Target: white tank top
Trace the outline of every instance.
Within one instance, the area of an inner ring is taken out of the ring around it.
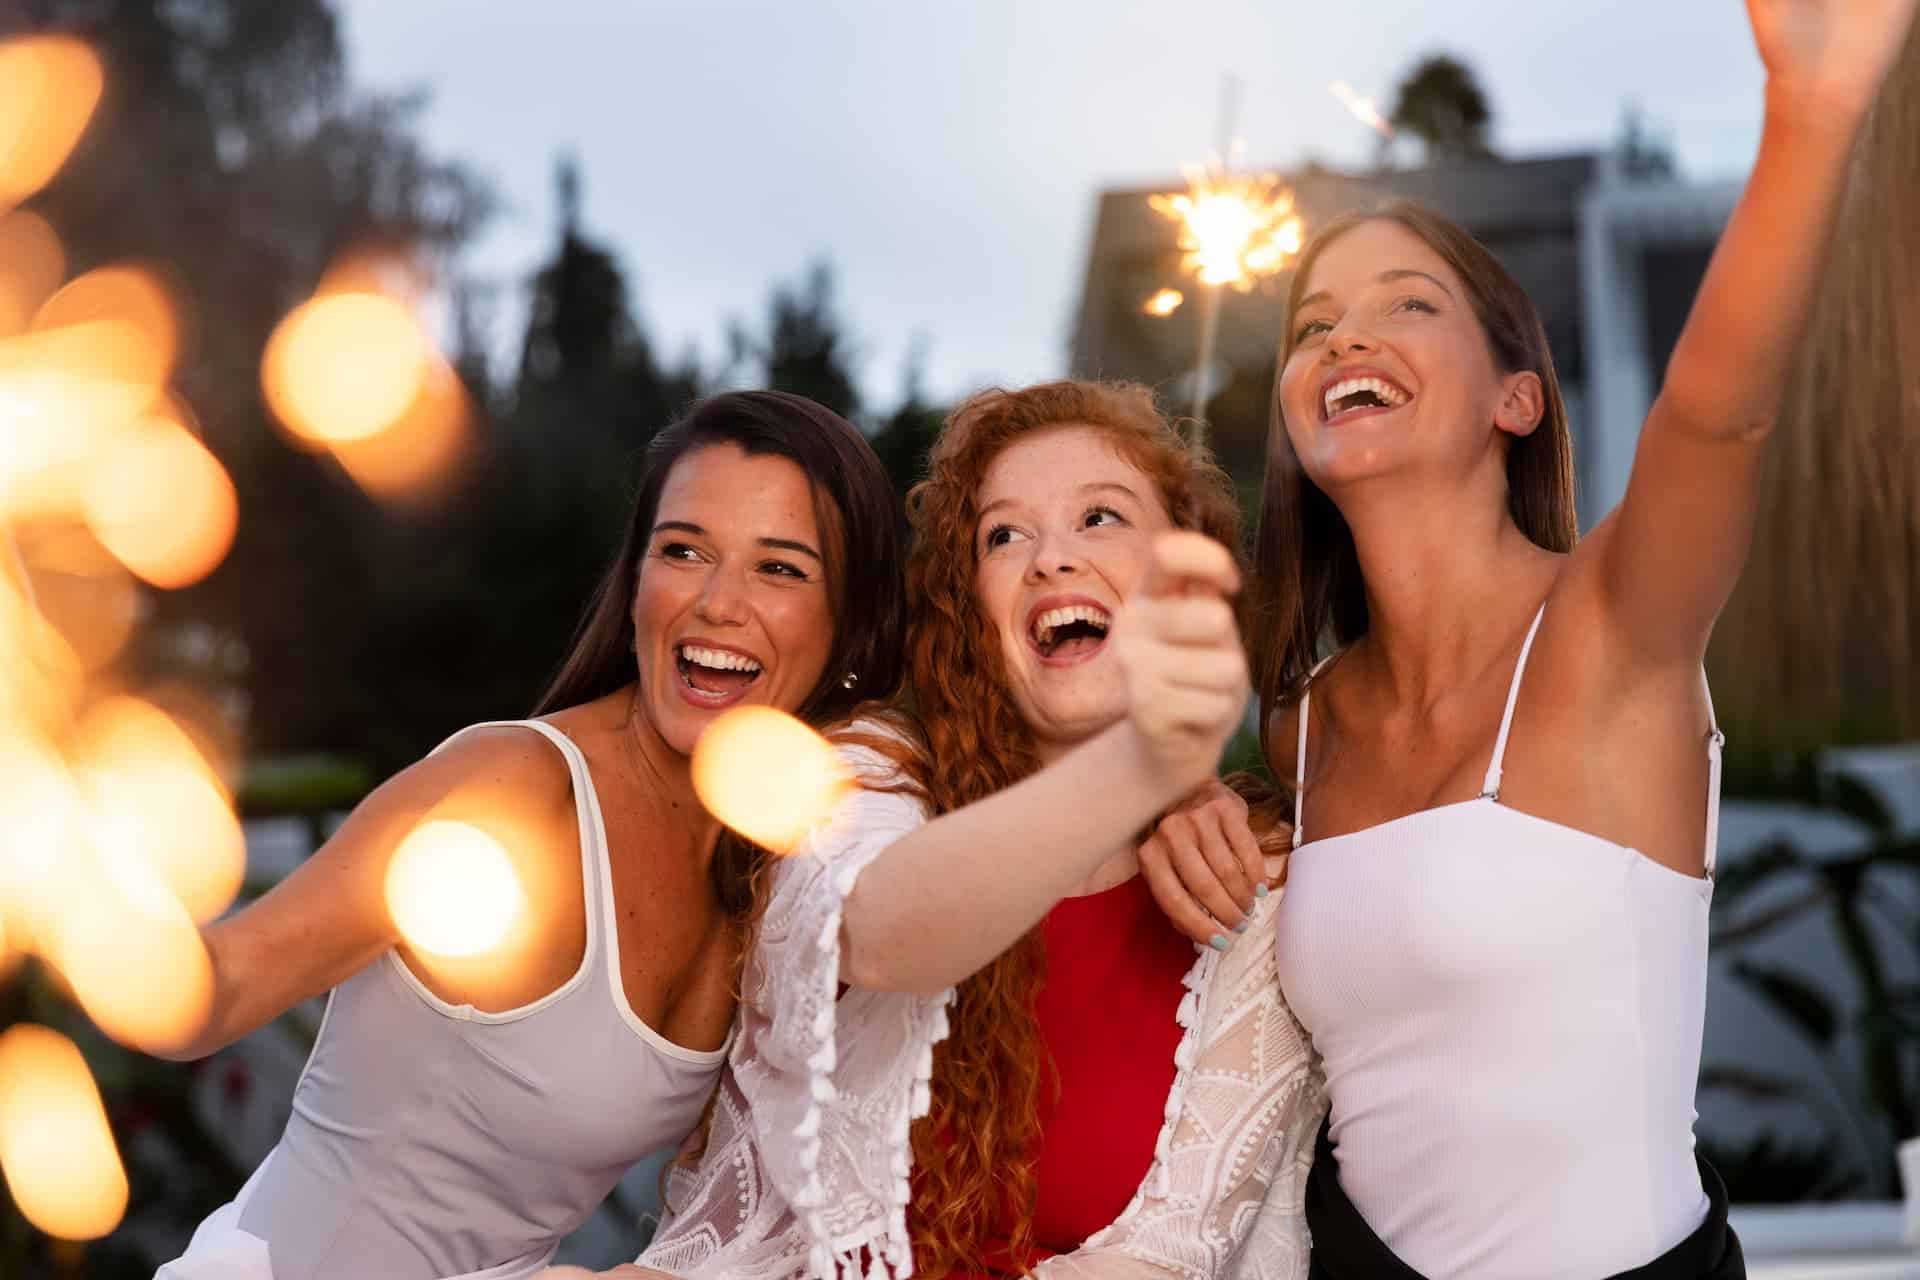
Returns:
[[[493,1014],[437,999],[391,951],[337,988],[298,1086],[286,1132],[233,1209],[239,1230],[267,1242],[274,1280],[353,1277],[431,1280],[477,1272],[502,1280],[538,1271],[562,1238],[583,1222],[636,1160],[680,1142],[696,1123],[717,1080],[726,1049],[702,1053],[671,1043],[634,1015],[624,994],[604,822],[585,757],[566,735],[541,721],[515,721],[549,739],[566,758],[576,799],[588,936],[580,968],[561,987],[529,1005]]]
[[[1278,964],[1284,993],[1323,1061],[1331,1103],[1330,1130],[1341,1186],[1382,1242],[1428,1280],[1593,1280],[1648,1263],[1692,1233],[1708,1210],[1693,1151],[1694,1094],[1701,1050],[1722,737],[1711,729],[1705,880],[1692,878],[1597,836],[1501,805],[1501,769],[1518,690],[1540,617],[1536,615],[1517,664],[1481,795],[1336,837],[1302,843],[1302,794],[1296,790],[1295,850],[1278,918]],[[1296,784],[1304,783],[1310,695],[1302,694]]]

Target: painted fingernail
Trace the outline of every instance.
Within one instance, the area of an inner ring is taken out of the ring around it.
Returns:
[[[1264,899],[1268,897],[1270,892],[1268,887],[1264,882],[1256,884],[1254,892],[1257,899]]]
[[[1219,952],[1226,952],[1231,948],[1231,942],[1227,937],[1221,934],[1214,934],[1210,940],[1210,945]]]
[[[1244,934],[1249,929],[1250,925],[1249,921],[1244,920],[1233,927],[1232,931],[1236,934]]]

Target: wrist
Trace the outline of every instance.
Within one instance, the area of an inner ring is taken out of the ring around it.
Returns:
[[[1846,146],[1857,136],[1873,103],[1873,95],[1861,96],[1858,86],[1835,87],[1809,83],[1775,75],[1767,79],[1764,99],[1763,136],[1788,138],[1797,141],[1819,141]]]

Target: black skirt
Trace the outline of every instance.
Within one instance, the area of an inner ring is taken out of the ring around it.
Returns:
[[[1326,1124],[1320,1132],[1305,1197],[1305,1214],[1312,1241],[1309,1280],[1425,1280],[1395,1255],[1369,1227],[1341,1187]],[[1692,1234],[1655,1260],[1607,1279],[1612,1280],[1744,1280],[1746,1272],[1739,1242],[1727,1219],[1727,1196],[1722,1180],[1707,1162],[1699,1160],[1701,1180],[1711,1205],[1704,1221]]]

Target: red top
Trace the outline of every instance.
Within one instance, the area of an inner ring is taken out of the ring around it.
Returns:
[[[1093,895],[1063,900],[1045,919],[1045,976],[1036,1001],[1038,1025],[1058,1087],[1057,1102],[1051,1080],[1042,1080],[1034,1233],[1039,1248],[1019,1265],[986,1276],[1019,1276],[1046,1257],[1071,1251],[1123,1213],[1148,1172],[1175,1074],[1174,1057],[1182,1032],[1175,1017],[1185,991],[1182,980],[1195,962],[1194,945],[1176,931],[1153,899],[1143,877]],[[1005,1257],[1005,1235],[998,1235],[989,1252]]]

